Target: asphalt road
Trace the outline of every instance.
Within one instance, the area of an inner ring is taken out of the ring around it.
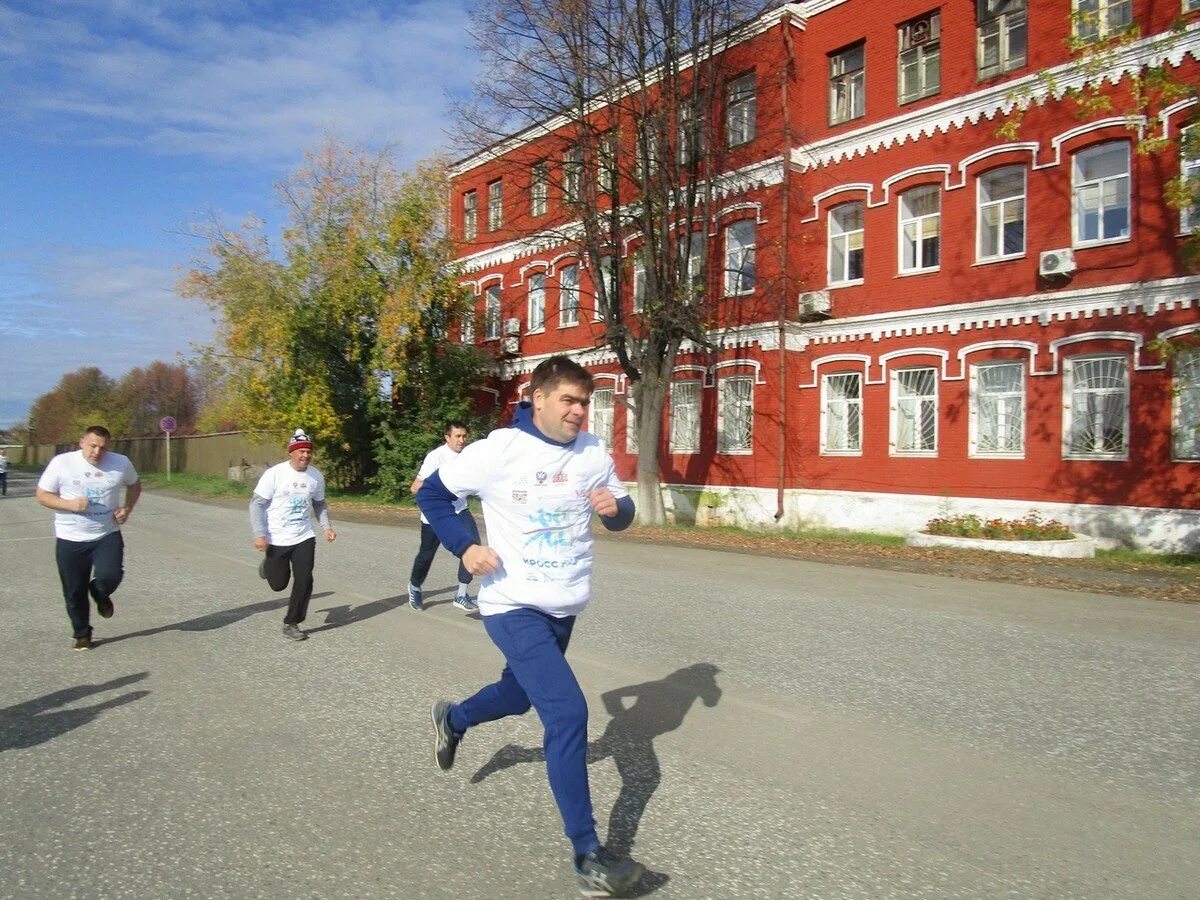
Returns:
[[[652,871],[639,892],[659,897],[1195,897],[1200,879],[1200,607],[622,542],[600,542],[593,604],[580,621],[570,656],[591,703],[592,787],[602,838],[632,850]],[[13,472],[0,520],[0,897],[561,898],[577,896],[566,847],[545,779],[534,715],[479,728],[463,742],[455,771],[443,775],[432,764],[429,702],[463,696],[498,674],[501,661],[478,621],[450,605],[453,567],[443,552],[429,578],[427,611],[409,611],[401,596],[418,535],[412,528],[343,523],[336,544],[319,546],[308,642],[291,644],[281,637],[282,601],[259,580],[244,512],[148,494],[127,526],[126,582],[116,596],[116,618],[95,621],[98,648],[75,654],[53,563],[49,513],[30,499],[32,476]]]

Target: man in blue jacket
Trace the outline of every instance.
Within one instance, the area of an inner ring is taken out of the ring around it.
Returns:
[[[594,385],[590,373],[564,355],[546,359],[534,370],[529,390],[533,405],[521,404],[511,428],[499,429],[459,453],[423,482],[416,501],[443,544],[459,557],[470,572],[484,577],[477,601],[486,630],[507,661],[499,680],[459,703],[440,700],[432,706],[436,761],[441,770],[450,770],[464,732],[477,725],[536,709],[545,729],[544,746],[549,783],[573,848],[575,869],[585,894],[596,897],[624,892],[640,879],[645,868],[631,859],[615,856],[600,844],[595,827],[587,773],[587,702],[565,655],[577,614],[585,608],[590,596],[593,512],[610,531],[627,528],[634,518],[634,503],[617,477],[611,457],[594,436],[582,430]],[[490,546],[481,545],[453,512],[455,498],[470,494],[480,496]]]

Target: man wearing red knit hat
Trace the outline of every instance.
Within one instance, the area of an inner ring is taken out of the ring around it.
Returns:
[[[314,453],[312,441],[302,429],[297,429],[288,444],[288,460],[267,469],[257,484],[249,508],[255,548],[266,555],[259,567],[259,573],[276,593],[286,589],[290,580],[292,584],[289,606],[284,620],[283,633],[286,638],[297,641],[308,639],[298,626],[304,621],[312,592],[316,537],[309,510],[315,511],[327,541],[332,542],[337,537],[331,526],[325,495],[325,482],[322,473],[310,464]]]

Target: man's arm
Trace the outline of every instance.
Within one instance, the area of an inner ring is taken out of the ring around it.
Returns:
[[[418,477],[413,480],[410,486],[410,492],[415,496],[418,492],[424,483],[424,478]]]
[[[35,498],[42,505],[53,510],[67,512],[83,512],[87,510],[89,504],[86,497],[67,499],[61,497],[56,493],[37,487],[35,491]]]
[[[454,511],[454,503],[458,496],[444,486],[439,473],[436,472],[424,480],[416,496],[418,506],[444,546],[456,556],[461,557],[467,548],[476,541]]]
[[[319,500],[315,499],[312,501],[314,510],[318,518],[318,522],[324,530],[326,540],[331,542],[335,539],[336,534],[332,528],[327,501],[323,499]]]
[[[117,524],[124,524],[128,519],[129,515],[138,501],[142,490],[142,486],[140,480],[126,486],[124,506],[117,509],[114,513],[114,518]]]
[[[249,505],[249,513],[255,548],[260,551],[265,551],[268,544],[267,537],[267,511],[270,504],[270,500],[254,492]]]

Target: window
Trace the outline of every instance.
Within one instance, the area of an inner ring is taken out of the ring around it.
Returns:
[[[736,221],[727,227],[725,233],[725,275],[725,296],[735,296],[752,293],[755,288],[755,253],[756,225],[754,220]]]
[[[830,124],[836,124],[863,116],[865,112],[864,101],[865,73],[865,44],[860,44],[830,56],[830,100],[829,112]]]
[[[498,284],[485,289],[485,340],[491,340],[500,338],[501,296],[501,289]]]
[[[1103,144],[1083,150],[1075,155],[1073,171],[1074,215],[1074,237],[1076,246],[1125,239],[1130,236],[1130,151],[1128,142],[1120,141]]]
[[[598,321],[605,318],[602,301],[611,304],[616,303],[616,284],[614,280],[613,256],[605,256],[600,259],[599,268],[600,281],[603,286],[603,298],[601,295],[599,286],[593,282],[594,304],[593,320]]]
[[[646,298],[647,280],[645,264],[639,252],[633,263],[633,311],[638,314],[644,311]]]
[[[568,203],[576,203],[580,201],[580,193],[582,185],[582,150],[576,145],[563,154],[563,187],[564,201]]]
[[[829,454],[860,453],[862,449],[862,416],[861,375],[857,373],[830,374],[824,378],[821,432],[821,452]]]
[[[852,202],[837,207],[829,213],[829,268],[828,281],[830,285],[857,282],[863,280],[864,246],[864,203]]]
[[[655,119],[647,118],[641,120],[638,125],[638,144],[636,166],[636,176],[639,182],[644,185],[657,172],[659,157],[659,133]]]
[[[970,455],[975,456],[996,456],[1011,457],[1024,455],[1024,380],[1025,368],[1023,364],[1014,362],[975,365],[971,371],[971,384]]]
[[[578,324],[579,286],[578,265],[572,265],[563,268],[560,273],[560,292],[559,323],[560,327],[574,326]]]
[[[704,296],[706,281],[706,241],[704,232],[692,232],[690,238],[686,235],[681,235],[678,244],[678,252],[681,267],[686,263],[686,273],[681,279],[684,298],[688,303]]]
[[[539,217],[546,214],[547,210],[549,172],[548,165],[544,160],[531,166],[530,211],[532,216]]]
[[[678,153],[679,165],[685,167],[699,160],[707,146],[706,142],[705,127],[702,116],[697,115],[696,107],[689,100],[682,100],[678,110],[677,126],[678,138]]]
[[[1065,367],[1067,396],[1065,401],[1066,431],[1066,455],[1071,458],[1123,458],[1127,451],[1128,419],[1128,384],[1127,361],[1120,357],[1068,359]]]
[[[1183,11],[1185,12],[1200,11],[1200,0],[1183,0]]]
[[[898,64],[899,102],[905,103],[936,94],[940,88],[940,12],[933,12],[910,21],[899,27],[899,49]]]
[[[626,400],[626,453],[633,455],[637,455],[639,451],[638,424],[635,402],[632,396],[628,396]]]
[[[932,367],[896,371],[892,383],[892,446],[894,454],[915,455],[934,455],[937,450],[937,383],[936,372]]]
[[[1182,186],[1190,200],[1190,205],[1184,207],[1181,212],[1181,233],[1187,234],[1200,231],[1200,125],[1193,125],[1183,130],[1183,153],[1181,164]]]
[[[1025,253],[1025,171],[1023,167],[1013,166],[986,173],[978,180],[978,237],[977,258],[982,261],[1019,256]]]
[[[463,344],[472,344],[475,340],[475,312],[473,302],[465,307],[463,311],[460,323],[460,337]]]
[[[544,273],[538,273],[530,276],[528,283],[528,328],[529,332],[543,331],[545,323],[545,309],[546,293],[545,289],[546,277]]]
[[[750,453],[752,448],[753,398],[754,381],[752,377],[725,377],[718,382],[718,403],[719,409],[717,435],[718,453]]]
[[[474,240],[477,236],[477,192],[473,190],[463,193],[463,239],[467,241]]]
[[[503,188],[502,181],[497,180],[488,184],[488,231],[496,231],[501,227],[503,215]]]
[[[1132,0],[1075,0],[1073,14],[1075,38],[1083,42],[1090,42],[1114,36],[1132,24]]]
[[[940,190],[936,185],[911,189],[900,197],[901,252],[900,272],[917,272],[937,269],[940,261]]]
[[[612,443],[614,399],[614,390],[610,388],[598,388],[592,392],[589,410],[590,420],[589,430],[597,437],[606,448],[611,447]]]
[[[1178,460],[1200,460],[1200,349],[1191,349],[1178,352],[1173,362],[1174,374],[1173,394],[1174,416],[1174,458]]]
[[[699,451],[700,433],[700,396],[701,384],[699,380],[674,381],[671,386],[670,403],[670,419],[669,452],[677,454],[691,454]]]
[[[726,89],[726,122],[727,146],[732,147],[747,143],[754,139],[756,131],[756,77],[753,72],[728,82]]]
[[[616,142],[615,135],[609,130],[599,136],[597,147],[597,184],[601,194],[612,194],[616,170]]]
[[[977,0],[977,32],[978,36],[977,59],[978,76],[981,80],[999,75],[1023,66],[1026,61],[1027,38],[1026,23],[1026,0]]]

